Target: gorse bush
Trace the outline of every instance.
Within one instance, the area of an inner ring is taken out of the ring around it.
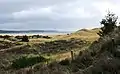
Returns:
[[[12,67],[17,69],[22,68],[23,68],[34,65],[35,64],[42,62],[45,62],[49,59],[47,59],[42,56],[41,56],[35,55],[37,56],[29,56],[31,57],[27,56],[22,56],[18,59],[16,59],[12,61],[12,66],[11,64]]]

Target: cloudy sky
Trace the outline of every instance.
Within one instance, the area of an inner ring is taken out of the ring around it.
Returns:
[[[99,22],[103,17],[108,9],[115,13],[119,16],[120,14],[120,9],[119,11],[120,5],[120,0],[0,0],[0,29],[20,30],[24,30],[33,29],[31,30],[40,29],[51,29],[68,30],[76,30],[82,28],[87,28],[98,27],[100,26]]]

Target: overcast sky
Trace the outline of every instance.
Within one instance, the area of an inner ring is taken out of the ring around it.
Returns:
[[[87,28],[98,27],[100,26],[99,22],[103,17],[108,9],[115,13],[119,16],[120,16],[120,0],[0,0],[0,29],[20,30],[24,30],[33,29],[31,30],[40,29],[51,29],[68,30],[76,30],[82,28]]]

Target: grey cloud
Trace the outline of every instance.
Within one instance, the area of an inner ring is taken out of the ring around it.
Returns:
[[[70,0],[0,0],[0,29],[74,29],[85,28],[89,27],[98,26],[99,24],[99,20],[102,18],[101,13],[98,8],[97,10],[92,4],[96,2],[103,2],[105,1],[112,2],[112,0],[111,1],[105,0]],[[116,0],[114,0],[114,4],[119,2]],[[50,11],[49,9],[50,7]]]

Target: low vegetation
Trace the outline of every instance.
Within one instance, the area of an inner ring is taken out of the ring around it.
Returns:
[[[108,13],[106,17],[101,22],[102,25],[103,23],[103,27],[99,29],[100,28],[96,28],[91,30],[83,29],[74,33],[64,35],[46,36],[41,36],[37,35],[31,36],[21,36],[11,37],[16,39],[18,40],[10,40],[10,39],[6,37],[6,38],[1,37],[2,40],[0,45],[4,44],[0,52],[0,69],[1,67],[0,73],[4,74],[8,73],[13,74],[120,74],[120,48],[120,26],[116,26],[117,18],[113,13]],[[8,47],[4,45],[9,45]],[[35,42],[33,41],[36,40]]]
[[[19,58],[12,61],[12,63],[11,67],[13,68],[20,69],[18,68],[23,68],[34,65],[35,64],[42,62],[44,62],[48,61],[48,59],[43,57],[44,56],[36,55],[25,55],[27,56],[22,56]]]
[[[0,54],[1,54],[0,56],[5,56],[0,58],[2,64],[1,67],[1,72],[6,73],[6,69],[9,73],[10,71],[10,74],[18,72],[22,69],[23,70],[30,67],[30,68],[34,67],[34,70],[38,70],[38,66],[40,70],[44,65],[51,65],[53,61],[57,62],[62,65],[69,65],[71,61],[70,62],[71,55],[70,51],[74,51],[75,55],[74,57],[77,56],[80,50],[84,49],[84,47],[88,46],[92,43],[89,41],[87,41],[83,39],[75,38],[74,37],[72,38],[62,39],[58,37],[56,39],[56,36],[52,36],[49,38],[45,38],[50,36],[42,37],[38,38],[32,37],[34,38],[27,36],[13,36],[12,39],[16,39],[17,40],[12,40],[8,38],[9,39],[4,40],[2,37],[1,40],[2,44],[10,45],[8,46],[10,47],[4,46],[6,48],[1,48]],[[37,41],[37,42],[32,43],[32,41],[33,39]],[[67,36],[69,35],[64,35],[64,37]],[[71,35],[68,36],[72,36],[72,33]],[[34,54],[31,56],[29,55]],[[42,40],[44,38],[43,42]],[[3,63],[6,62],[6,64]],[[46,62],[47,60],[47,64]],[[42,63],[43,65],[41,65]],[[38,55],[39,54],[41,55]],[[6,59],[3,59],[4,58]],[[59,62],[60,61],[62,62]]]

